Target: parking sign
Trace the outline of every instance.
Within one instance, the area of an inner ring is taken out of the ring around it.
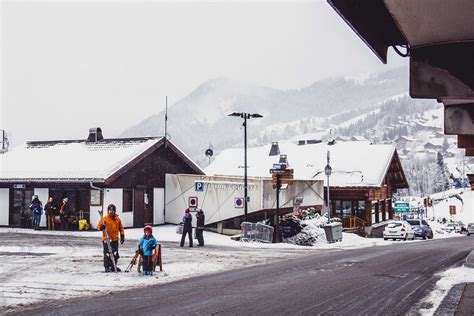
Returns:
[[[195,191],[200,192],[204,191],[204,184],[205,183],[196,181],[195,184]]]

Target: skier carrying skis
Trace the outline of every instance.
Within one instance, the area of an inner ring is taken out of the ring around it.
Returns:
[[[113,204],[109,204],[107,208],[107,215],[103,216],[103,221],[99,220],[97,227],[98,230],[102,231],[106,230],[107,234],[110,239],[110,243],[116,267],[116,265],[119,258],[118,248],[119,236],[120,231],[120,244],[123,244],[125,239],[124,233],[124,229],[121,221],[118,215],[116,215],[116,206]],[[114,265],[110,256],[106,239],[105,234],[103,234],[102,237],[104,257],[104,262],[105,272],[114,272]],[[117,272],[120,272],[120,270],[117,266]]]
[[[37,195],[34,195],[33,198],[32,202],[30,206],[30,210],[32,211],[32,228],[35,230],[39,230],[40,220],[41,222],[41,217],[43,209],[42,204]]]
[[[193,247],[192,230],[192,217],[190,213],[190,209],[188,207],[185,211],[185,216],[184,214],[182,223],[184,224],[180,245],[182,247],[184,247],[185,239],[187,233],[189,236],[189,247]]]
[[[144,275],[153,275],[153,262],[152,264],[153,251],[158,243],[152,234],[152,226],[144,226],[144,236],[141,237],[138,244],[140,255],[142,256],[143,272]]]

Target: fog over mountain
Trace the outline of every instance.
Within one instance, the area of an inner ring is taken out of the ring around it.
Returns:
[[[242,119],[227,116],[234,111],[263,114],[262,119],[251,119],[248,123],[248,133],[249,145],[254,145],[292,138],[304,131],[319,131],[384,105],[384,101],[408,94],[408,74],[406,69],[399,68],[390,71],[357,77],[335,78],[318,81],[307,87],[297,90],[279,90],[224,78],[211,79],[203,83],[187,96],[168,107],[168,132],[172,141],[203,166],[207,160],[203,152],[212,144],[216,154],[226,148],[243,145],[243,136]],[[164,135],[164,110],[127,129],[121,136],[127,137],[140,136],[155,136]]]

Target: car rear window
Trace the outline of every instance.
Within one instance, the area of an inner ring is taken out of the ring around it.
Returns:
[[[407,220],[407,222],[411,225],[419,226],[420,224],[420,222],[416,220]]]
[[[470,227],[474,227],[474,223],[471,223],[467,225]]]
[[[402,226],[402,224],[400,223],[389,223],[388,226],[390,228],[394,228]]]

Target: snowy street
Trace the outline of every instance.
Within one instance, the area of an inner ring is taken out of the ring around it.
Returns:
[[[154,227],[155,235],[162,245],[163,257],[163,272],[157,273],[152,277],[147,277],[137,273],[136,266],[131,273],[104,273],[102,252],[99,231],[84,232],[38,231],[27,229],[0,228],[0,258],[2,262],[0,269],[0,311],[15,310],[29,304],[41,305],[54,303],[64,299],[75,298],[127,290],[131,288],[166,283],[193,277],[219,272],[234,270],[239,268],[272,263],[287,259],[297,259],[310,255],[331,253],[335,250],[347,250],[361,248],[369,248],[368,252],[377,252],[376,248],[381,248],[385,252],[391,252],[389,245],[402,249],[404,245],[433,245],[433,241],[418,240],[405,242],[366,238],[344,233],[343,241],[332,244],[320,242],[312,247],[305,247],[282,243],[278,244],[244,243],[233,241],[228,237],[210,232],[205,232],[206,247],[189,248],[186,243],[184,248],[179,247],[180,236],[175,233],[176,226],[172,225]],[[120,249],[119,267],[124,271],[131,259],[138,239],[142,233],[142,229],[126,229],[126,242]],[[458,234],[448,234],[440,236],[435,235],[435,239],[450,237],[462,237],[446,239],[451,240],[467,239]],[[353,251],[344,251],[350,257]]]
[[[104,273],[102,249],[99,232],[62,232],[34,231],[30,229],[20,229],[0,228],[0,235],[0,304],[0,313],[15,305],[20,307],[27,304],[89,295],[102,294],[152,284],[160,284],[194,276],[233,269],[245,266],[261,264],[296,257],[310,253],[318,253],[317,249],[287,245],[248,245],[249,247],[240,248],[229,246],[229,237],[206,232],[205,236],[209,245],[203,248],[197,247],[192,248],[186,247],[180,249],[178,241],[180,237],[174,232],[175,226],[156,227],[156,236],[162,245],[163,261],[163,272],[147,277],[137,273],[136,265],[131,273]],[[126,230],[126,241],[119,251],[121,257],[117,265],[124,271],[135,252],[137,241],[142,231],[141,229]],[[241,246],[239,242],[231,242],[237,245]]]
[[[368,315],[419,313],[433,313],[446,291],[439,283],[440,272],[460,265],[473,247],[472,239],[467,237],[403,243],[386,246],[343,251],[328,251],[312,254],[304,251],[294,259],[253,266],[226,272],[202,276],[165,284],[160,284],[98,297],[96,296],[73,300],[52,301],[22,309],[22,314],[45,314],[66,315],[72,310],[77,314],[147,314],[233,314],[311,314],[318,313],[341,314],[347,313]],[[245,249],[235,254],[236,261],[246,255],[270,254],[266,251]],[[105,279],[97,279],[99,273],[97,268],[88,281],[98,288]],[[125,279],[129,276],[122,273],[116,276],[110,274],[109,285],[116,279]],[[289,255],[288,250],[279,249],[275,254]],[[217,254],[212,250],[204,250],[210,255]],[[271,261],[276,257],[269,256],[264,260]],[[103,303],[107,302],[108,308],[104,310]],[[235,256],[231,250],[228,256]],[[189,253],[187,248],[181,252]]]

